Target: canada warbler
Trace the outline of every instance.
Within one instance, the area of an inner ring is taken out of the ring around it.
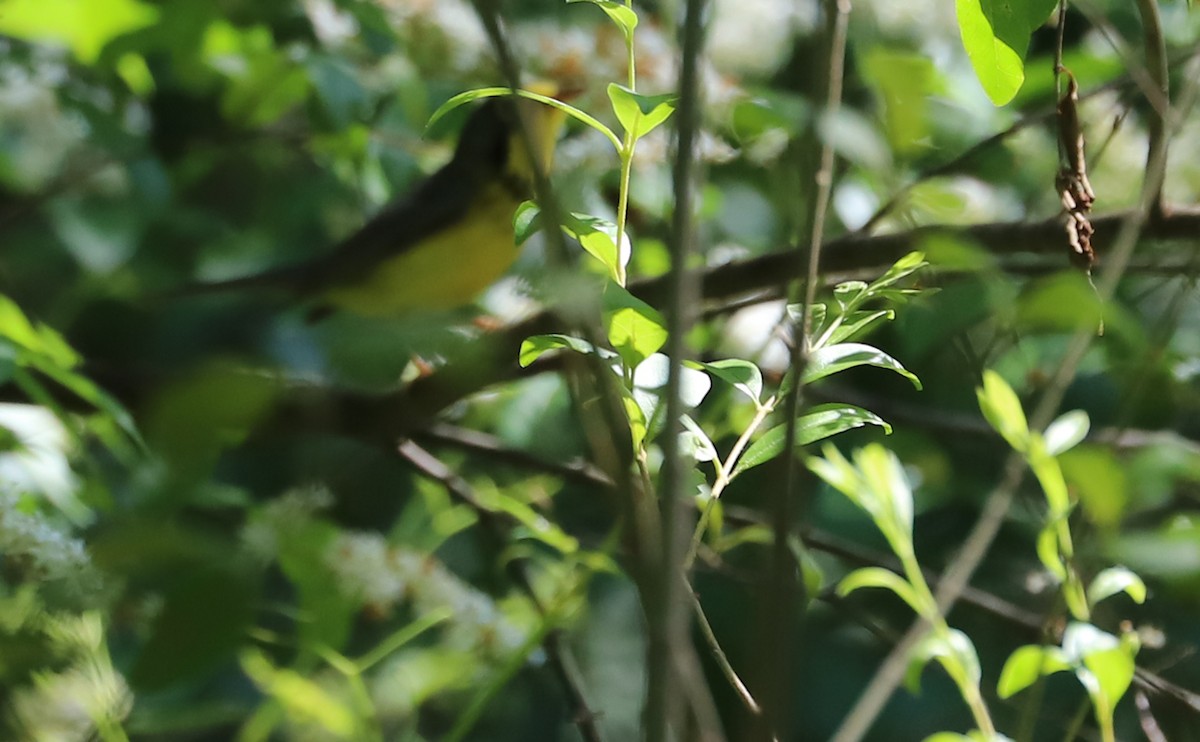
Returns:
[[[511,222],[518,204],[531,197],[535,166],[547,170],[566,116],[560,110],[528,99],[488,98],[467,118],[451,161],[396,202],[390,204],[328,254],[309,261],[250,276],[196,286],[184,293],[257,288],[279,290],[313,305],[310,319],[320,318],[332,310],[342,309],[362,316],[381,317],[450,309],[465,305],[505,273],[518,255]],[[533,144],[533,157],[527,152],[525,141]],[[528,133],[528,141],[521,133],[521,121]]]

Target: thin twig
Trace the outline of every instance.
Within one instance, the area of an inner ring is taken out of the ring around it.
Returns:
[[[720,645],[706,616],[698,597],[692,589],[691,585],[683,578],[685,588],[691,598],[694,614],[702,635],[709,648],[712,657],[739,699],[751,714],[757,715],[761,714],[761,708],[732,666]]]
[[[398,453],[422,474],[445,487],[450,494],[474,510],[482,525],[499,545],[498,551],[502,551],[509,539],[509,528],[506,515],[482,503],[468,484],[435,456],[411,441],[404,441],[398,447]],[[596,715],[589,705],[573,656],[563,641],[562,633],[555,627],[546,633],[543,643],[547,658],[567,696],[572,719],[583,739],[589,742],[603,742],[603,737],[596,722]],[[543,619],[548,619],[547,607],[538,595],[521,558],[506,560],[506,568],[511,579],[530,601]]]

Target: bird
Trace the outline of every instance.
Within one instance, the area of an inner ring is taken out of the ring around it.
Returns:
[[[329,252],[310,260],[228,280],[195,284],[178,293],[187,295],[245,289],[281,292],[310,306],[308,321],[317,321],[338,310],[369,318],[399,317],[426,311],[449,311],[467,305],[508,270],[519,254],[511,222],[519,205],[532,197],[536,169],[547,172],[567,116],[560,109],[528,99],[507,96],[486,98],[467,118],[450,162],[386,207]],[[538,84],[533,91],[543,94],[553,92],[550,84]]]

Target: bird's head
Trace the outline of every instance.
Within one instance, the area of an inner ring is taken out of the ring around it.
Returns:
[[[534,180],[534,163],[544,173],[550,168],[556,143],[567,117],[561,110],[526,98],[499,97],[488,99],[471,114],[463,128],[454,159],[479,171],[481,166],[491,173],[497,173],[527,192],[531,191]],[[558,88],[550,84],[532,84],[528,89],[539,94],[553,96]],[[534,151],[532,158],[526,148],[526,133]]]

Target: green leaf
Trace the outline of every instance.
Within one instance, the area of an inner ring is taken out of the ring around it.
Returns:
[[[865,365],[874,366],[891,370],[905,377],[918,389],[922,388],[919,379],[905,368],[895,359],[886,353],[872,346],[856,343],[844,343],[819,348],[812,353],[804,374],[804,380],[806,384],[850,368]]]
[[[155,23],[159,17],[159,10],[152,5],[132,0],[7,0],[0,3],[0,33],[13,37],[38,42],[50,42],[66,45],[81,62],[91,65],[99,59],[101,52],[108,43],[120,36]]]
[[[618,285],[610,283],[604,294],[605,309],[603,319],[610,343],[629,368],[635,368],[651,355],[663,347],[667,339],[665,323],[659,312]]]
[[[950,629],[946,631],[931,631],[913,649],[906,675],[906,685],[913,694],[919,691],[919,680],[921,672],[930,659],[936,658],[943,667],[958,682],[978,684],[981,673],[977,654],[973,644],[966,634],[956,629]]]
[[[839,304],[844,312],[859,303],[867,297],[866,293],[868,286],[866,282],[859,280],[853,280],[840,283],[835,287],[833,292],[835,299]]]
[[[519,363],[522,368],[527,367],[547,352],[554,350],[566,349],[587,355],[598,355],[602,358],[610,358],[616,356],[612,352],[602,348],[597,348],[586,341],[575,337],[558,334],[532,336],[523,341],[519,354]]]
[[[516,89],[515,95],[549,105],[561,111],[601,133],[611,142],[618,152],[622,149],[621,140],[614,132],[598,120],[574,106],[542,94],[522,89]],[[426,126],[426,132],[431,131],[440,120],[449,112],[463,105],[484,98],[514,95],[513,89],[506,87],[490,87],[466,91],[450,98],[433,113]]]
[[[872,282],[868,287],[868,293],[870,294],[894,284],[929,264],[923,252],[914,251],[907,254],[898,260],[886,271],[884,275]]]
[[[642,95],[616,83],[609,83],[607,91],[615,114],[625,131],[636,139],[641,138],[666,121],[675,110],[677,96],[670,94],[651,96]]]
[[[1024,59],[1033,31],[1046,21],[1056,4],[1056,0],[956,0],[957,19],[963,43],[978,78],[993,104],[1000,106],[1010,102],[1024,82]]]
[[[1107,707],[1111,709],[1124,695],[1133,679],[1136,668],[1134,657],[1124,646],[1087,653],[1084,658],[1083,663],[1086,669],[1090,671],[1099,683],[1100,688],[1108,702]]]
[[[892,321],[895,317],[895,311],[890,310],[864,311],[855,311],[848,314],[843,318],[842,322],[831,334],[826,344],[836,344],[860,335],[868,328],[880,320]]]
[[[997,687],[997,693],[1001,699],[1007,699],[1036,682],[1040,677],[1072,668],[1058,648],[1027,645],[1017,649],[1007,660],[1002,670]]]
[[[1067,571],[1060,554],[1057,527],[1052,523],[1043,527],[1038,536],[1036,544],[1036,552],[1041,562],[1057,579],[1061,583],[1067,580]]]
[[[518,207],[513,217],[514,240],[516,245],[522,245],[541,228],[540,221],[540,208],[533,201],[524,201]]]
[[[1140,577],[1130,569],[1120,566],[1103,569],[1092,581],[1087,590],[1088,602],[1093,605],[1111,596],[1124,592],[1130,596],[1136,603],[1140,604],[1144,602],[1146,597],[1146,586]]]
[[[632,396],[623,395],[622,400],[629,421],[632,445],[635,452],[640,451],[645,440],[648,428],[647,419],[637,401]]]
[[[622,3],[611,0],[567,0],[568,3],[586,2],[600,7],[608,16],[622,31],[627,39],[631,39],[638,22],[638,16],[631,8]]]
[[[1017,451],[1024,452],[1028,449],[1030,436],[1027,421],[1019,399],[1007,382],[997,373],[989,369],[983,372],[983,387],[977,389],[977,398],[981,411],[991,426]]]
[[[629,261],[632,251],[628,234],[622,235],[622,242],[619,248],[616,241],[617,228],[614,223],[600,218],[584,214],[571,213],[564,218],[563,229],[571,236],[576,239],[585,250],[608,268],[610,277],[618,284],[623,284],[625,279],[625,268]]]
[[[241,657],[241,665],[246,674],[265,694],[279,703],[290,716],[298,720],[317,724],[325,731],[338,739],[350,739],[356,736],[357,724],[355,714],[345,703],[329,693],[320,685],[293,670],[274,667],[265,655],[255,650],[245,650]]]
[[[1064,414],[1052,422],[1046,429],[1043,436],[1047,453],[1051,456],[1055,456],[1072,448],[1085,439],[1090,427],[1090,421],[1087,413],[1081,410],[1074,410]]]
[[[927,609],[912,586],[901,576],[889,570],[879,567],[866,567],[855,570],[845,577],[837,586],[837,594],[843,597],[860,588],[883,588],[891,591],[903,600],[915,612],[919,615],[925,615]]]
[[[911,544],[913,520],[913,495],[901,461],[892,451],[877,443],[873,443],[855,452],[854,461],[866,485],[870,498],[863,496],[863,501],[876,524],[896,550],[898,544]]]
[[[835,403],[815,406],[796,420],[795,440],[797,446],[806,445],[854,428],[862,427],[869,424],[882,427],[888,435],[892,430],[888,423],[873,413],[857,406]],[[733,475],[770,461],[781,453],[786,443],[786,423],[769,429],[747,449],[736,464]]]
[[[1070,496],[1059,460],[1046,453],[1046,445],[1041,435],[1037,433],[1030,433],[1025,453],[1029,464],[1043,490],[1049,510],[1049,515],[1052,519],[1065,518],[1072,508]]]
[[[754,401],[760,401],[763,387],[763,380],[761,370],[751,361],[740,359],[725,359],[709,363],[695,362],[687,362],[694,368],[703,369],[712,375],[728,383]]]
[[[712,461],[719,458],[719,454],[711,440],[702,428],[688,415],[683,415],[681,421],[686,431],[681,434],[681,450],[690,454],[695,461]]]
[[[876,47],[865,53],[862,68],[877,90],[883,105],[884,120],[889,141],[898,152],[908,153],[921,148],[928,131],[927,107],[933,90],[936,72],[931,60],[925,55]]]
[[[1107,446],[1083,444],[1063,453],[1057,460],[1064,476],[1078,500],[1081,511],[1090,522],[1105,528],[1111,528],[1119,525],[1129,504],[1133,482],[1137,483],[1137,490],[1141,490],[1144,484],[1128,471],[1128,465]]]
[[[477,495],[484,506],[507,514],[517,523],[524,527],[516,532],[517,537],[532,538],[565,555],[575,554],[579,549],[579,543],[576,539],[563,531],[553,522],[527,504],[495,488],[480,486],[475,489]]]

